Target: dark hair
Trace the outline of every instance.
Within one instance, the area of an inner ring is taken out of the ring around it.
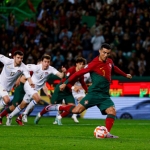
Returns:
[[[20,56],[24,56],[24,53],[21,51],[18,50],[14,52],[13,56],[20,55]]]
[[[75,61],[75,63],[83,63],[85,66],[86,62],[86,59],[85,59],[82,57],[77,57]]]
[[[109,44],[105,43],[102,44],[100,49],[107,48],[105,49],[111,50],[111,46]]]
[[[51,57],[52,56],[45,54],[44,54],[41,59],[42,62],[44,59],[49,59],[50,61]]]

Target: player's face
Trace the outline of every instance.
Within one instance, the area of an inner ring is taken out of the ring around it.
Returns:
[[[76,64],[77,70],[78,71],[85,67],[84,63],[82,62]]]
[[[106,61],[107,59],[110,55],[111,50],[109,49],[104,48],[100,50],[99,49],[100,56],[99,57],[101,61]]]
[[[14,62],[16,66],[17,66],[21,65],[23,58],[23,56],[21,56],[17,54],[17,55],[12,58],[14,58]]]
[[[42,63],[42,69],[44,70],[48,69],[48,68],[50,64],[50,60],[49,59],[45,59],[45,57],[41,63]]]

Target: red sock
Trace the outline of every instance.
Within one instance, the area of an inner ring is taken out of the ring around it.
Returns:
[[[64,106],[60,106],[59,109],[61,111],[70,112],[68,113],[72,112],[72,109],[76,106],[70,105],[66,105]]]
[[[47,108],[48,106],[44,107],[43,109],[40,113],[41,117],[42,116],[49,111]]]
[[[6,108],[0,115],[0,116],[2,119],[5,115],[6,117],[8,113]]]
[[[109,133],[113,125],[115,119],[113,118],[111,118],[107,117],[105,121],[105,125],[108,131]]]
[[[67,115],[71,113],[67,111],[64,111],[60,114],[62,118],[67,116]]]
[[[17,119],[23,120],[22,119],[22,115],[20,114]]]

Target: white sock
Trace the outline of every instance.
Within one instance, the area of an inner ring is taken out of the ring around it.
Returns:
[[[0,111],[4,110],[3,109],[6,105],[6,104],[2,98],[0,100]]]
[[[13,112],[9,114],[9,118],[11,118],[15,116],[16,115],[21,111],[20,106],[17,106]]]
[[[29,113],[29,112],[37,103],[35,100],[32,100],[26,108],[24,112],[22,113],[26,115]]]
[[[77,114],[73,114],[72,117],[77,117]]]

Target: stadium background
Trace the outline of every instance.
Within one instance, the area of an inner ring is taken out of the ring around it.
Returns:
[[[13,55],[14,51],[19,50],[23,51],[25,55],[24,62],[27,63],[36,63],[39,58],[45,53],[50,54],[52,57],[51,65],[55,67],[59,70],[62,64],[67,68],[73,65],[76,57],[81,56],[85,57],[89,63],[98,53],[91,42],[92,38],[98,38],[100,44],[102,38],[112,46],[112,58],[115,64],[124,71],[133,75],[133,79],[130,81],[113,74],[111,86],[110,90],[110,94],[115,102],[117,109],[119,109],[127,106],[131,106],[137,103],[145,100],[149,100],[150,92],[150,77],[149,79],[150,71],[150,14],[150,4],[149,0],[100,0],[102,1],[96,0],[95,1],[89,0],[76,0],[72,1],[62,0],[19,0],[21,1],[13,0],[0,0],[0,53],[9,57]],[[99,119],[99,114],[95,108],[85,113],[89,114],[96,113],[91,116],[84,114],[84,117],[91,118],[96,115]],[[51,80],[48,87],[53,91],[53,87],[56,83]],[[49,102],[41,91],[42,98]],[[150,103],[145,106],[150,108]],[[0,68],[4,67],[1,63]]]

